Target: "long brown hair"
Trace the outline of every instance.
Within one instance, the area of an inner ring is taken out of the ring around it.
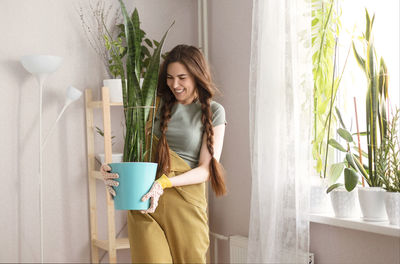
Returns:
[[[156,160],[158,163],[158,171],[164,173],[170,172],[170,166],[169,147],[166,138],[166,132],[168,127],[168,123],[171,117],[171,110],[176,101],[175,97],[167,85],[167,70],[169,63],[178,62],[185,66],[189,73],[194,77],[196,93],[201,104],[202,120],[204,131],[207,135],[207,147],[212,158],[210,162],[209,171],[212,187],[216,195],[219,196],[226,194],[226,189],[224,177],[224,169],[220,163],[214,158],[214,135],[212,123],[212,113],[210,104],[214,94],[218,91],[214,84],[213,84],[209,68],[200,50],[194,46],[182,45],[178,45],[169,52],[161,66],[158,83],[158,95],[162,98],[163,102],[161,110],[160,126],[161,134],[157,148]]]

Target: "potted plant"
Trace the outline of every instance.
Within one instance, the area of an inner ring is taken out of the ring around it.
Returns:
[[[313,93],[314,102],[313,107],[314,120],[313,127],[312,154],[315,161],[315,171],[319,176],[319,180],[312,183],[310,193],[310,210],[314,213],[327,213],[329,208],[329,199],[325,191],[331,181],[327,172],[327,167],[332,164],[333,156],[333,152],[329,149],[328,144],[334,130],[336,121],[332,113],[340,81],[336,73],[336,36],[338,36],[340,28],[340,14],[334,9],[335,1],[333,0],[313,1],[312,7],[312,40],[313,56],[312,54],[314,88]]]
[[[381,146],[377,151],[377,172],[383,184],[386,191],[385,196],[385,205],[390,224],[400,226],[400,148],[397,129],[399,117],[399,110],[397,109],[395,114],[388,124],[387,128],[388,132]]]
[[[381,57],[379,65],[377,67],[377,57],[373,42],[372,29],[375,16],[371,19],[366,9],[366,30],[362,37],[363,42],[366,52],[365,58],[361,57],[357,51],[353,41],[353,49],[356,60],[366,75],[368,85],[366,101],[366,133],[368,148],[368,166],[364,167],[360,162],[359,168],[361,173],[369,186],[368,188],[359,188],[358,190],[360,205],[363,215],[363,219],[369,221],[382,221],[387,219],[385,210],[384,199],[384,191],[382,188],[383,182],[377,171],[378,148],[383,144],[385,136],[387,132],[386,107],[386,101],[388,97],[388,88],[387,69],[383,59]]]
[[[99,56],[104,65],[107,72],[108,78],[103,80],[103,85],[109,88],[111,102],[122,102],[122,85],[121,78],[124,79],[124,72],[122,60],[126,53],[126,49],[123,45],[123,38],[119,20],[121,19],[120,12],[111,4],[107,6],[105,1],[101,0],[93,4],[89,0],[87,12],[81,5],[79,8],[79,14],[83,30],[90,45]]]
[[[112,153],[112,162],[122,162],[123,158],[123,153]],[[105,160],[105,154],[103,153],[100,153],[96,154],[96,156],[97,161],[101,164],[104,164]],[[96,125],[96,133],[102,137],[104,137],[104,131],[98,127]],[[115,143],[114,141],[115,137],[113,134],[111,137],[112,145],[116,144]]]
[[[329,208],[329,199],[325,192],[327,182],[324,163],[332,163],[327,159],[332,156],[332,152],[329,156],[327,144],[329,136],[329,132],[334,126],[328,128],[328,124],[331,120],[331,110],[330,105],[334,106],[337,89],[332,89],[334,73],[335,49],[335,36],[339,31],[339,17],[334,8],[334,0],[326,1],[313,1],[312,7],[312,39],[313,57],[312,55],[314,88],[313,95],[314,100],[313,107],[313,129],[312,152],[315,163],[315,172],[320,176],[318,181],[316,176],[311,184],[310,197],[310,210],[314,213],[327,213]]]
[[[352,152],[356,147],[352,134],[347,130],[342,118],[339,110],[336,108],[337,119],[340,121],[341,127],[337,129],[337,133],[346,143],[346,147],[344,147],[337,141],[333,138],[329,140],[329,145],[341,152],[345,153],[345,157],[343,161],[338,163],[333,164],[330,166],[331,184],[326,192],[330,195],[332,206],[336,217],[343,218],[353,218],[359,215],[356,204],[357,196],[357,192],[354,190],[358,183],[359,178],[356,166],[353,159],[354,154]],[[342,174],[344,170],[344,183],[336,183]]]
[[[118,173],[119,186],[115,187],[116,194],[115,201],[115,208],[121,210],[146,210],[149,206],[149,201],[143,202],[141,200],[142,196],[149,190],[155,179],[157,167],[156,163],[148,162],[152,155],[153,131],[151,130],[149,136],[150,140],[146,140],[145,124],[149,118],[150,110],[155,109],[155,103],[161,52],[165,38],[170,28],[165,33],[158,45],[154,50],[150,57],[149,63],[144,73],[143,84],[140,85],[143,61],[141,59],[142,40],[141,35],[139,15],[136,8],[130,17],[122,0],[120,2],[124,22],[124,26],[127,49],[126,62],[126,74],[127,82],[123,90],[123,99],[125,123],[125,136],[123,162],[109,164],[113,172]],[[155,114],[152,114],[153,123]]]

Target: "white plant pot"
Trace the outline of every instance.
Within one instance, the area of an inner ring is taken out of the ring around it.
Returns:
[[[118,163],[123,161],[123,153],[116,153],[112,154],[112,163]],[[105,155],[103,154],[96,154],[96,158],[102,165],[105,161]]]
[[[362,219],[366,221],[387,221],[387,215],[385,209],[385,204],[384,200],[385,194],[385,190],[380,187],[359,187],[358,190],[359,201],[362,214]]]
[[[342,186],[337,188],[330,192],[331,203],[334,211],[335,216],[338,218],[354,218],[359,217],[359,210],[357,207],[356,198],[357,200],[357,194],[356,190],[349,192]]]
[[[109,88],[110,102],[114,102],[118,103],[123,101],[122,84],[122,83],[121,79],[106,79],[102,81],[104,86]]]
[[[385,203],[386,211],[388,216],[389,222],[392,225],[400,226],[400,193],[398,192],[386,192],[385,195]]]
[[[310,190],[310,212],[316,214],[325,214],[330,212],[329,199],[327,192],[326,194],[326,190],[323,186],[319,185],[311,185]]]

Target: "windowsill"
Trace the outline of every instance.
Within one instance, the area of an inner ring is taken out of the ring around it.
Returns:
[[[331,215],[314,214],[310,214],[310,222],[318,223],[321,224],[325,224],[333,226],[346,228],[356,230],[368,232],[384,235],[396,237],[400,237],[400,227],[394,226],[395,225],[390,225],[388,221],[380,222],[366,222],[359,218],[337,218]]]

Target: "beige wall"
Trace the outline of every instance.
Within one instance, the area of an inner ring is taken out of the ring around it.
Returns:
[[[252,1],[234,0],[220,0],[216,1],[209,1],[209,40],[210,62],[215,76],[215,80],[223,95],[219,100],[225,108],[228,125],[227,125],[221,161],[227,172],[228,195],[222,198],[217,198],[212,194],[210,201],[210,230],[227,236],[235,234],[248,236],[248,230],[250,207],[251,177],[250,168],[249,139],[249,107],[248,90],[251,34]],[[220,250],[219,255],[219,261],[226,264],[229,260],[228,242],[222,241],[218,245]]]
[[[23,68],[19,61],[20,57],[27,54],[49,54],[62,56],[64,60],[60,68],[48,78],[43,96],[43,133],[47,133],[63,104],[65,89],[70,84],[82,90],[92,88],[95,96],[99,95],[99,89],[105,76],[102,65],[97,55],[93,52],[84,36],[76,10],[78,3],[88,1],[70,0],[0,0],[0,30],[1,34],[0,57],[1,134],[0,139],[1,152],[0,157],[1,173],[0,225],[1,229],[0,250],[0,262],[40,262],[38,190],[38,86],[35,79]],[[86,151],[84,104],[83,98],[68,108],[49,140],[44,153],[43,187],[44,191],[44,260],[48,262],[86,262],[90,261]],[[155,39],[160,39],[163,33],[172,21],[176,22],[166,42],[166,50],[180,43],[197,44],[197,0],[142,0],[132,1],[126,0],[128,8],[137,6],[143,22],[143,28]],[[105,227],[106,220],[104,206],[104,188],[99,181],[99,227]],[[125,221],[125,217],[119,213],[117,219],[117,231],[121,229]],[[119,255],[121,260],[129,261],[129,253],[126,251]],[[116,134],[122,131],[116,121],[112,130]],[[113,120],[118,120],[119,110],[113,110]],[[105,239],[105,232],[101,231],[101,236]]]
[[[315,263],[326,264],[336,263],[347,264],[373,264],[377,263],[394,264],[400,264],[400,238],[399,238],[343,228],[314,223],[310,223],[310,252],[314,253]]]

